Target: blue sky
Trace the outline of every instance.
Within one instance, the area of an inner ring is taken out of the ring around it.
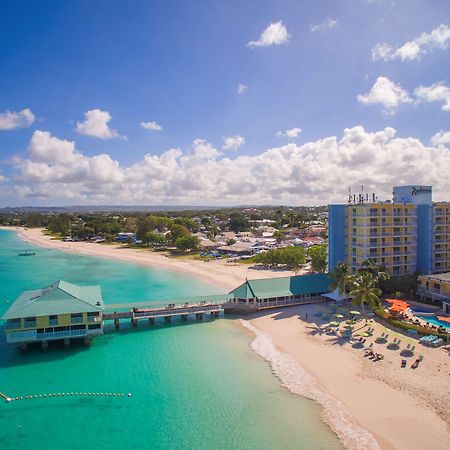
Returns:
[[[438,170],[428,170],[434,159],[449,170],[450,111],[444,107],[450,100],[450,38],[446,38],[450,20],[449,1],[402,0],[246,1],[110,1],[3,2],[0,17],[0,206],[17,205],[142,203],[147,204],[229,204],[262,203],[319,204],[344,199],[348,184],[364,184],[388,194],[391,185],[403,182],[433,184],[438,199],[450,195],[450,186]],[[382,57],[372,55],[378,44],[390,45]],[[263,32],[272,24],[276,35],[260,41]],[[142,127],[141,122],[156,122],[162,129],[158,131]],[[366,155],[374,170],[357,169]],[[390,154],[405,151],[395,164],[389,162]],[[97,123],[83,125],[89,110]],[[172,162],[170,148],[180,152]],[[150,169],[145,154],[153,157]],[[232,138],[227,147],[223,139]]]

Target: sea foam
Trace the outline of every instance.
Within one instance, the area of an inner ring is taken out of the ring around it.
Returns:
[[[263,332],[247,321],[240,319],[241,324],[257,336],[251,343],[251,348],[270,363],[273,373],[281,380],[281,384],[295,394],[303,396],[318,402],[323,406],[324,419],[346,447],[353,450],[381,450],[373,435],[358,425],[349,411],[341,402],[319,388],[314,378],[302,368],[300,364],[291,356],[278,350],[269,334]]]

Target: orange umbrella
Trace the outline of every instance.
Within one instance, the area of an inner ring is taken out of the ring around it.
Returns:
[[[442,321],[450,323],[450,317],[441,316],[437,316],[438,319]]]

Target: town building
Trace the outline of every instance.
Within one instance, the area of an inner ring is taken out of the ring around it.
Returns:
[[[426,274],[450,271],[450,202],[432,203],[432,186],[412,185],[393,187],[393,200],[378,201],[374,194],[360,194],[356,196],[349,196],[348,204],[329,205],[329,271],[333,270],[337,263],[343,262],[349,265],[354,273],[365,260],[371,258],[383,264],[390,275],[410,274],[417,271]]]
[[[136,236],[136,233],[128,232],[121,232],[117,234],[116,241],[123,243],[130,243],[128,242],[135,243],[137,238]]]
[[[423,302],[435,303],[439,304],[445,313],[450,314],[450,272],[444,273],[430,275],[422,275],[418,277],[418,289],[417,293]]]
[[[11,344],[18,344],[24,347],[28,344],[38,342],[46,349],[48,341],[64,339],[67,344],[71,338],[84,339],[87,343],[92,336],[103,334],[103,313],[104,307],[100,286],[79,286],[60,280],[41,289],[23,292],[14,302],[1,318],[5,321],[4,329],[6,336],[6,341]]]

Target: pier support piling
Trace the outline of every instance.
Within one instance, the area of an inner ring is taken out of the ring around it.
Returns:
[[[131,321],[132,327],[136,328],[137,326],[137,319],[132,318]]]
[[[196,320],[203,320],[203,313],[196,313]]]
[[[42,349],[43,351],[47,351],[48,349],[48,341],[42,341]]]
[[[89,336],[85,336],[87,337],[84,337],[84,344],[87,346],[89,346],[91,342],[91,338]]]
[[[64,346],[66,347],[70,346],[70,338],[65,338],[64,341]]]
[[[166,323],[171,323],[172,319],[172,317],[170,316],[165,316],[164,318]]]
[[[149,318],[148,321],[149,319],[149,324],[152,325],[156,324],[155,323],[155,318]]]
[[[114,323],[115,329],[119,329],[120,327],[120,323],[119,319],[114,319]]]
[[[187,314],[183,314],[182,316],[181,314],[181,321],[186,322],[188,320],[188,316]]]

